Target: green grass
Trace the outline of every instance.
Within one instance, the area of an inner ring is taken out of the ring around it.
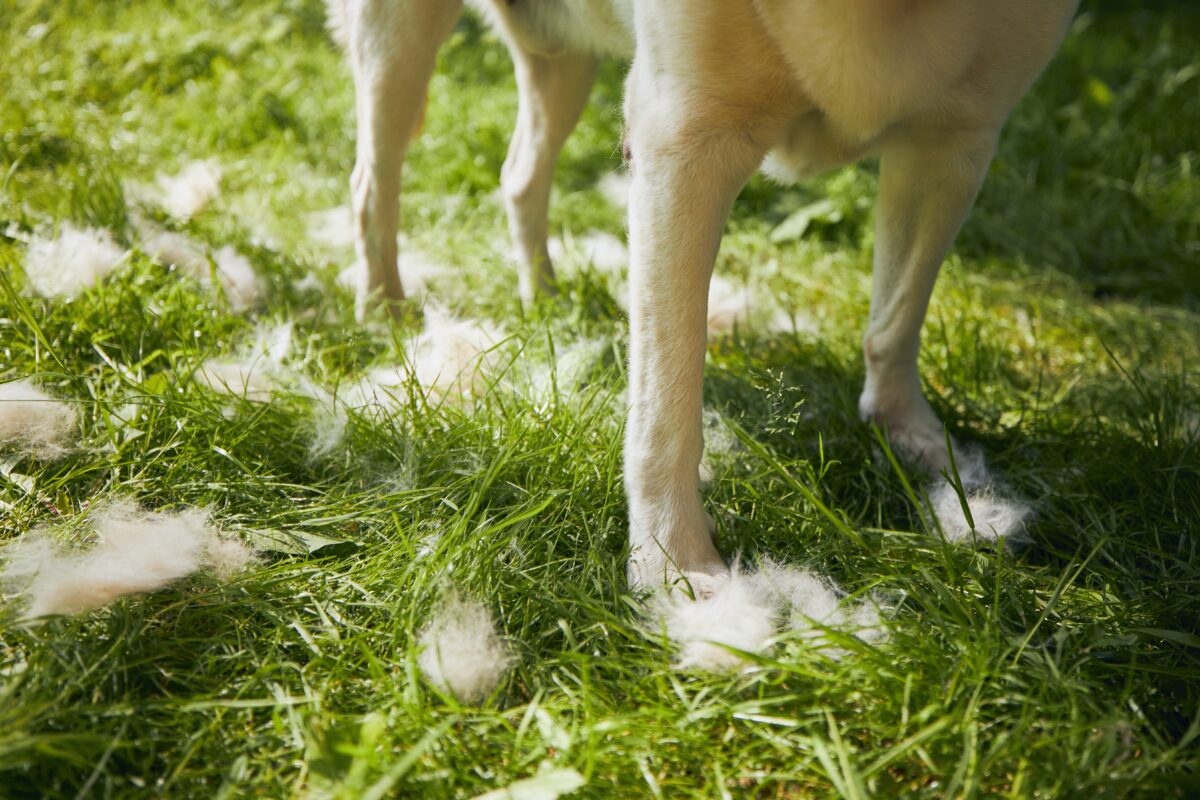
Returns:
[[[461,313],[504,323],[521,364],[548,364],[550,350],[592,337],[608,343],[584,384],[571,396],[540,402],[499,386],[471,410],[413,404],[386,421],[352,417],[345,443],[329,456],[311,458],[313,404],[301,397],[233,404],[188,380],[205,356],[233,353],[250,339],[255,320],[138,254],[106,283],[67,303],[22,295],[25,235],[66,221],[108,227],[131,245],[124,187],[194,158],[216,158],[227,168],[223,197],[184,229],[204,242],[242,247],[269,285],[257,319],[297,321],[291,368],[325,384],[355,380],[369,365],[394,361],[406,331],[353,323],[351,295],[332,283],[340,264],[306,242],[304,213],[344,202],[353,155],[352,85],[315,0],[108,3],[0,0],[0,379],[31,375],[79,409],[83,447],[59,462],[4,461],[35,488],[0,476],[0,538],[9,539],[107,497],[133,497],[151,507],[208,506],[228,531],[297,530],[350,543],[304,556],[276,555],[226,584],[204,575],[94,613],[25,629],[10,603],[0,614],[0,797],[467,797],[537,772],[543,764],[578,769],[589,781],[578,797],[1014,796],[1185,797],[1200,793],[1200,440],[1200,235],[1197,133],[1200,128],[1200,14],[1186,5],[1088,2],[1062,53],[1013,117],[985,192],[939,282],[921,358],[931,400],[955,436],[982,445],[1010,487],[1037,507],[1027,548],[1000,553],[943,546],[929,531],[853,409],[862,375],[858,344],[867,309],[874,167],[868,163],[795,190],[753,181],[737,204],[717,269],[750,280],[821,322],[821,337],[741,334],[711,344],[705,400],[762,444],[723,461],[708,495],[724,552],[815,567],[854,592],[878,591],[900,600],[888,642],[833,661],[786,641],[751,675],[679,674],[662,643],[644,635],[623,578],[625,523],[619,453],[626,331],[607,276],[582,268],[559,299],[520,311],[513,268],[499,252],[505,223],[494,194],[516,103],[504,48],[472,18],[459,25],[434,77],[427,129],[409,158],[405,228],[418,247],[462,270],[443,297]],[[462,707],[419,679],[413,642],[449,580],[488,603],[520,660],[482,707]],[[620,65],[608,66],[562,162],[551,225],[558,231],[621,230],[622,216],[593,189],[598,176],[619,166]],[[771,228],[813,197],[829,197],[844,213],[792,243],[770,244]],[[802,497],[797,475],[859,535],[851,541]],[[112,414],[130,401],[140,405],[139,436],[122,429]],[[294,288],[309,270],[331,285],[321,293]]]

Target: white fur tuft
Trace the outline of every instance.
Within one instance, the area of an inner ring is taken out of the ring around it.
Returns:
[[[74,297],[86,289],[95,285],[118,266],[126,253],[115,244],[107,229],[77,228],[70,224],[63,224],[54,239],[38,235],[32,237],[26,254],[25,271],[32,293],[44,297]]]
[[[553,397],[556,391],[559,398],[566,398],[574,394],[590,375],[606,349],[611,347],[611,341],[605,338],[583,339],[564,347],[556,346],[552,365],[547,365],[533,371],[529,379],[529,386],[533,399],[544,400]]]
[[[743,658],[728,647],[756,654],[765,650],[776,631],[776,610],[769,598],[763,597],[755,583],[749,576],[736,571],[710,596],[692,600],[678,592],[660,597],[656,612],[663,622],[668,636],[680,650],[676,666],[682,669],[695,668],[711,671],[723,671],[735,669],[743,665]]]
[[[263,291],[263,286],[249,259],[231,246],[227,245],[216,251],[213,256],[224,291],[232,309],[236,311],[245,311],[259,304]]]
[[[352,406],[376,405],[389,406],[408,397],[406,388],[413,384],[433,400],[475,397],[488,386],[487,373],[498,357],[495,349],[505,338],[503,331],[490,323],[458,318],[442,307],[430,305],[425,308],[424,329],[406,346],[406,366],[375,368],[347,399]]]
[[[711,278],[708,301],[707,329],[710,336],[715,336],[731,331],[737,326],[746,326],[751,306],[751,297],[748,289],[744,286],[738,287],[723,277],[714,273]]]
[[[399,251],[397,266],[405,293],[408,297],[421,298],[427,294],[431,283],[453,273],[451,268],[415,248],[404,236],[398,239]],[[353,213],[349,206],[344,205],[307,214],[307,232],[309,239],[322,248],[333,253],[351,250],[355,242]],[[351,290],[356,290],[358,285],[358,266],[350,266],[340,271],[336,279],[339,285]]]
[[[228,580],[246,568],[254,559],[253,551],[238,539],[217,537],[210,537],[205,550],[205,562],[216,577],[222,580]]]
[[[632,178],[627,172],[608,172],[596,183],[596,188],[605,199],[616,208],[623,209],[628,208],[628,201]]]
[[[1025,532],[1025,523],[1032,513],[1031,507],[1022,502],[1000,496],[992,485],[969,489],[964,484],[964,491],[974,524],[974,531],[965,516],[958,493],[950,482],[943,482],[932,490],[929,495],[932,509],[947,540],[959,544],[968,544],[974,539],[981,541],[994,541],[1001,538],[1011,541],[1020,539]]]
[[[305,216],[307,237],[314,243],[329,250],[348,250],[353,248],[355,239],[353,211],[347,204],[311,212]]]
[[[148,255],[166,264],[173,264],[186,274],[198,280],[206,286],[211,286],[211,273],[205,246],[180,233],[158,230],[144,224],[144,229],[147,233],[141,244],[141,249]],[[259,304],[263,291],[262,283],[248,258],[233,247],[226,245],[215,251],[213,257],[217,276],[232,310],[239,312],[248,310]]]
[[[800,632],[803,639],[820,648],[825,655],[836,658],[844,653],[829,646],[819,626],[844,629],[866,642],[878,642],[885,638],[877,607],[871,604],[846,605],[844,592],[831,580],[807,571],[799,570],[764,561],[756,572],[747,572],[735,567],[728,578],[717,586],[709,595],[693,600],[679,592],[658,595],[651,603],[651,614],[679,650],[678,667],[718,671],[735,669],[746,665],[743,657],[728,648],[754,653],[766,652],[782,625],[791,630]]]
[[[68,440],[76,429],[77,419],[75,411],[70,406],[56,400],[35,387],[28,379],[0,384],[0,449],[11,448],[38,458],[55,458],[69,450]]]
[[[259,325],[255,330],[253,343],[240,360],[208,359],[195,370],[192,377],[197,383],[217,393],[230,395],[257,402],[265,402],[270,400],[281,380],[289,377],[282,365],[290,351],[292,338],[293,324],[289,322],[271,327]]]
[[[401,278],[402,285],[407,296],[415,298],[422,298],[428,294],[430,284],[452,273],[451,269],[445,265],[431,259],[425,254],[419,251],[405,249],[399,254],[397,267]]]
[[[450,268],[432,260],[421,252],[403,251],[398,256],[397,267],[406,297],[420,299],[428,295],[430,284],[452,273]],[[336,281],[338,285],[351,290],[356,290],[358,283],[358,267],[353,266],[343,269],[337,276]]]
[[[450,692],[461,701],[472,703],[484,699],[495,689],[504,673],[514,660],[511,650],[497,635],[493,615],[481,602],[451,592],[420,637],[419,644],[422,650],[418,658],[420,668],[431,683]]]
[[[49,615],[71,614],[98,608],[127,595],[157,590],[202,568],[209,567],[220,577],[227,578],[250,563],[253,554],[239,541],[220,537],[204,511],[194,509],[176,513],[143,511],[130,502],[117,501],[90,512],[89,517],[95,536],[95,545],[82,551],[60,545],[47,528],[38,528],[0,551],[8,562],[0,576],[0,583],[20,591],[27,601],[26,619],[32,619]]]
[[[809,315],[780,308],[775,313],[766,326],[767,331],[773,333],[786,333],[813,336],[819,335],[820,328],[816,321]]]
[[[175,232],[153,230],[141,243],[140,247],[146,254],[168,265],[174,265],[186,274],[201,279],[208,279],[208,261],[202,247],[185,235]]]
[[[439,396],[454,394],[470,395],[482,390],[486,384],[486,370],[491,360],[490,353],[504,338],[503,332],[491,323],[456,318],[443,308],[428,306],[425,311],[425,328],[409,350],[415,376],[421,386]]]
[[[803,639],[815,644],[828,645],[824,632],[817,627],[850,629],[861,640],[867,642],[880,642],[887,636],[882,627],[878,606],[872,603],[849,605],[845,603],[845,593],[830,579],[808,571],[797,570],[764,560],[755,578],[762,592],[773,597],[777,606],[783,610],[785,623],[790,630],[800,632]],[[841,650],[827,651],[834,656],[841,655]]]
[[[708,296],[706,325],[709,338],[714,338],[732,332],[736,327],[747,331],[753,322],[755,329],[771,333],[816,333],[817,324],[804,315],[776,308],[773,303],[758,301],[748,286],[736,284],[723,276],[714,272],[711,277]],[[614,286],[613,293],[617,304],[626,311],[630,309],[629,286],[622,280]]]
[[[188,162],[178,173],[170,174],[159,173],[156,180],[157,186],[156,200],[170,216],[179,221],[184,222],[189,220],[201,211],[220,193],[220,184],[223,172],[218,164],[209,160]]]
[[[1008,499],[1000,495],[982,451],[977,448],[955,446],[955,458],[957,471],[974,523],[974,531],[964,513],[960,499],[953,485],[947,479],[939,478],[929,492],[930,506],[947,540],[957,544],[968,544],[974,541],[992,542],[1002,538],[1008,541],[1019,541],[1024,534],[1026,521],[1033,514],[1030,505],[1015,499]]]
[[[553,262],[562,263],[569,252],[576,252],[582,261],[589,264],[599,271],[609,273],[617,273],[627,268],[629,263],[629,252],[625,243],[613,234],[601,231],[590,231],[582,235],[565,240],[559,237],[552,237],[548,242],[549,254]]]

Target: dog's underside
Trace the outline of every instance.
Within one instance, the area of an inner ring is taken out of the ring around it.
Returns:
[[[895,447],[929,471],[948,464],[943,427],[922,393],[917,366],[920,329],[939,268],[981,185],[1005,118],[1056,50],[1079,0],[476,0],[503,36],[513,58],[519,94],[518,119],[501,178],[523,298],[554,290],[554,275],[547,248],[547,211],[555,163],[587,100],[600,58],[633,58],[625,96],[626,145],[632,173],[628,223],[630,247],[630,406],[625,439],[625,481],[629,505],[632,583],[651,587],[683,576],[703,592],[728,571],[710,536],[696,477],[702,452],[702,373],[705,359],[707,290],[722,231],[735,195],[758,167],[783,180],[798,180],[871,155],[880,159],[872,300],[864,338],[866,378],[858,406],[862,417],[883,426]],[[356,85],[357,161],[351,182],[357,234],[359,315],[373,303],[396,304],[404,298],[396,266],[401,169],[407,146],[420,118],[437,51],[462,12],[462,0],[331,0],[332,21],[347,45]]]

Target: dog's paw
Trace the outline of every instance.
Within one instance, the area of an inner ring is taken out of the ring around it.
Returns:
[[[627,574],[630,588],[636,591],[654,592],[665,589],[689,595],[697,599],[712,597],[729,579],[730,569],[713,549],[711,556],[685,564],[669,558],[659,549],[635,548],[628,563]]]
[[[904,403],[883,403],[875,395],[864,392],[859,401],[859,415],[863,421],[877,426],[885,432],[893,451],[906,460],[916,465],[929,474],[936,474],[950,467],[950,462],[944,426],[922,396]],[[955,448],[956,457],[960,450]]]

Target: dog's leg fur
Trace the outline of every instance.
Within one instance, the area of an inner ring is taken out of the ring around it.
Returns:
[[[397,234],[401,172],[409,141],[421,117],[428,82],[434,68],[437,51],[462,11],[462,0],[355,0],[346,6],[346,30],[356,93],[357,161],[350,181],[356,230],[357,271],[356,315],[361,322],[373,302],[383,302],[393,311],[405,297],[397,268]]]
[[[706,340],[707,291],[722,229],[733,198],[758,162],[751,156],[734,161],[721,149],[734,145],[735,131],[706,130],[706,142],[690,152],[673,148],[695,134],[671,129],[682,122],[705,122],[696,115],[655,120],[645,107],[637,109],[630,135],[634,164],[629,210],[629,230],[632,255],[630,281],[630,407],[625,436],[625,480],[629,505],[631,545],[630,580],[634,585],[655,586],[683,575],[702,594],[727,570],[711,539],[699,492],[698,471],[703,448],[701,392]]]
[[[922,394],[917,363],[921,328],[940,265],[974,201],[990,164],[998,130],[904,131],[890,138],[881,152],[881,183],[877,212],[872,301],[867,329],[863,339],[867,378],[859,403],[860,415],[886,428],[892,442],[905,454],[933,472],[949,466],[943,426]]]
[[[531,53],[510,37],[509,49],[513,59],[519,93],[518,120],[503,168],[501,178],[511,237],[518,261],[520,295],[527,304],[538,293],[548,293],[554,290],[554,274],[547,247],[547,217],[555,165],[562,146],[575,126],[586,103],[596,74],[598,59],[589,55],[564,54],[549,56]]]
[[[785,120],[773,120],[770,109],[779,99],[763,91],[747,91],[728,67],[728,59],[696,59],[679,53],[708,42],[677,36],[676,18],[687,20],[695,8],[687,1],[638,8],[638,55],[627,83],[626,118],[633,176],[628,216],[631,250],[629,387],[630,407],[625,436],[625,481],[629,505],[631,546],[630,583],[651,588],[684,577],[698,594],[710,593],[728,571],[710,535],[698,487],[698,469],[702,453],[702,375],[705,361],[707,292],[722,230],[735,196],[762,160],[770,142],[782,135]],[[733,23],[708,28],[723,42],[742,29]],[[715,24],[730,18],[718,3],[704,8]]]

